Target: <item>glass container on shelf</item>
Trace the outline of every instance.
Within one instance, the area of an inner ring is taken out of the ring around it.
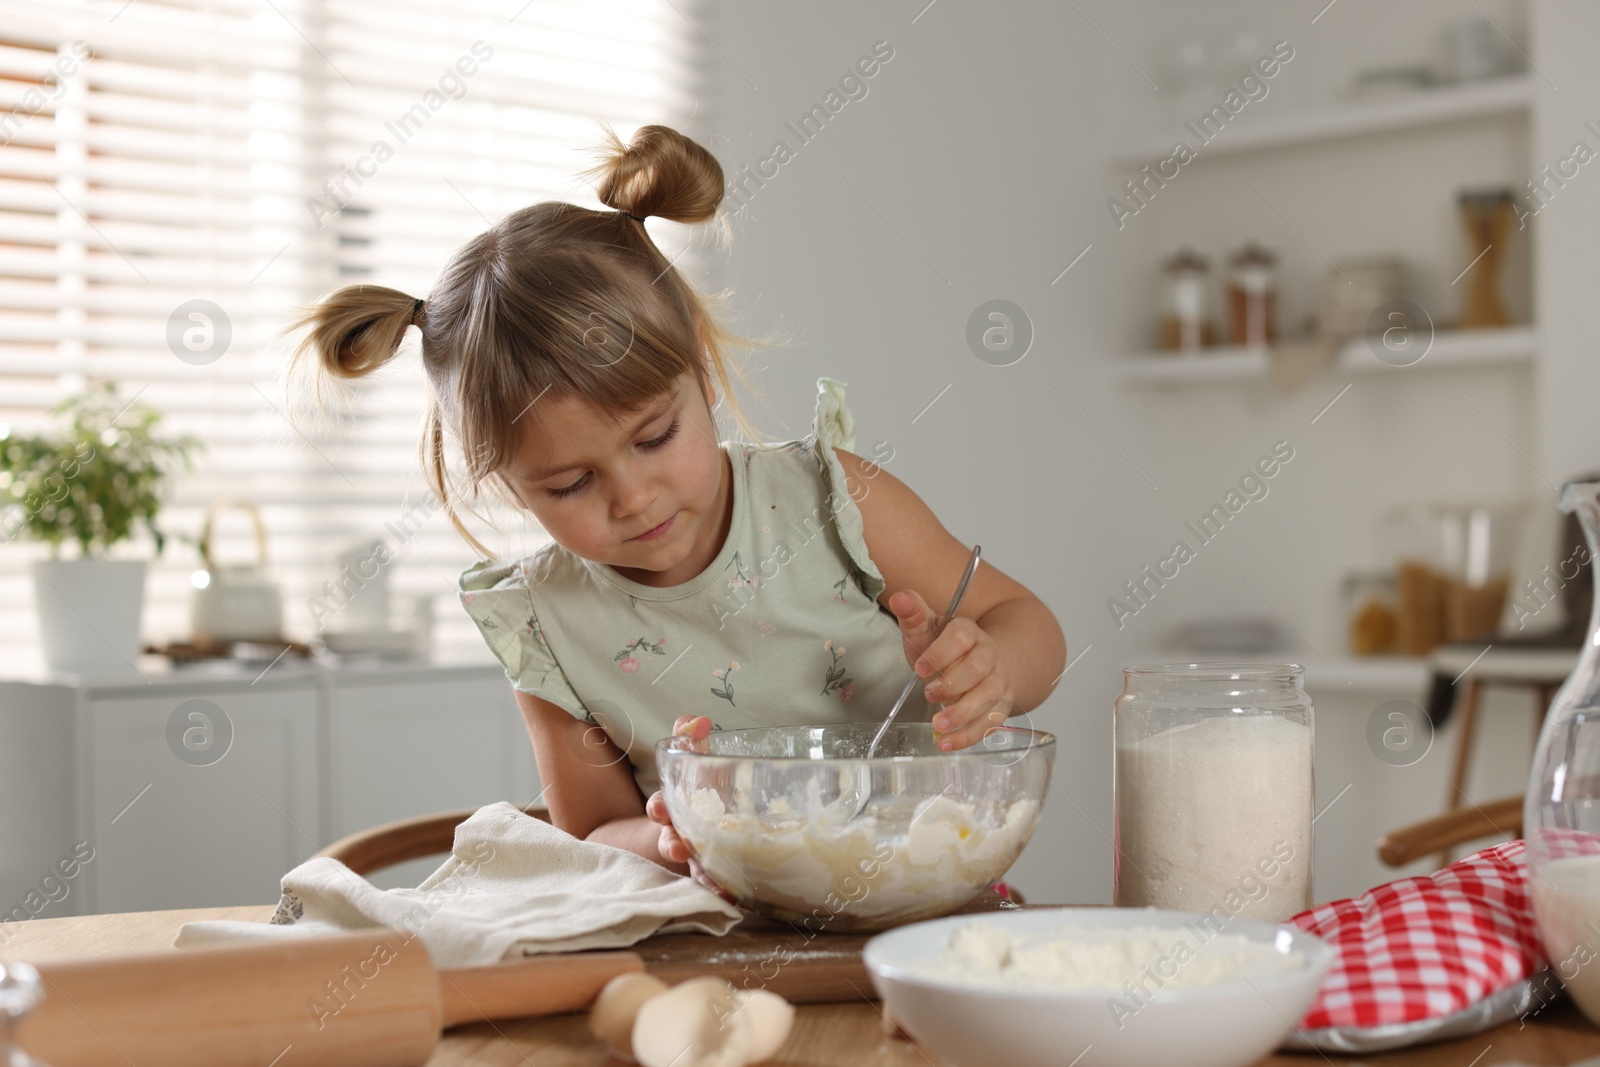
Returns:
[[[1267,345],[1276,340],[1277,289],[1276,258],[1272,252],[1253,242],[1249,242],[1233,253],[1229,260],[1226,288],[1226,299],[1228,322],[1228,343],[1234,345]]]
[[[1117,906],[1148,906],[1282,922],[1312,905],[1313,705],[1303,686],[1303,668],[1293,664],[1190,663],[1128,668],[1115,711],[1114,808],[1114,899]]]
[[[1368,656],[1389,654],[1395,652],[1398,609],[1395,575],[1390,571],[1350,574],[1344,581],[1344,601],[1349,653],[1355,656]]]
[[[1207,259],[1188,249],[1181,249],[1164,263],[1159,328],[1159,347],[1166,350],[1193,351],[1215,343],[1215,330],[1210,310],[1210,269]]]
[[[1550,705],[1536,746],[1524,807],[1524,835],[1531,874],[1528,884],[1545,952],[1577,1004],[1591,1022],[1600,1025],[1600,871],[1600,600],[1597,596],[1580,658]],[[1600,552],[1600,483],[1569,483],[1562,491],[1561,509],[1580,518],[1591,557]],[[1600,568],[1593,569],[1600,585]]]
[[[1487,640],[1496,632],[1509,590],[1509,576],[1524,508],[1518,503],[1436,503],[1408,506],[1392,512],[1387,520],[1387,533],[1396,557],[1397,608],[1396,645],[1401,654],[1424,656],[1440,644]]]
[[[1472,268],[1463,295],[1461,325],[1464,329],[1504,327],[1510,321],[1500,293],[1500,279],[1505,249],[1517,211],[1514,191],[1509,188],[1464,191],[1458,194],[1459,213],[1467,238],[1465,253]]]

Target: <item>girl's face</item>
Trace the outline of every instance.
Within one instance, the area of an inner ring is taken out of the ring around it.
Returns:
[[[714,398],[708,382],[703,389],[692,374],[680,376],[676,389],[616,423],[586,398],[571,397],[538,399],[523,414],[522,448],[502,475],[510,492],[535,517],[556,542],[581,557],[612,566],[632,580],[651,586],[673,586],[694,577],[715,558],[725,534],[730,489],[710,410]]]

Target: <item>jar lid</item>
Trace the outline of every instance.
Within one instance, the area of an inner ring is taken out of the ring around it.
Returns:
[[[1163,263],[1163,271],[1170,273],[1193,272],[1206,272],[1209,268],[1209,262],[1202,256],[1187,247],[1181,248]]]
[[[1230,266],[1274,266],[1276,262],[1276,257],[1274,253],[1254,241],[1250,241],[1235,251],[1230,258]]]

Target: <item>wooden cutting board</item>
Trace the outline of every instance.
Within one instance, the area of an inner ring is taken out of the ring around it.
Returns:
[[[785,997],[792,1003],[827,1003],[877,999],[862,958],[862,949],[873,933],[830,933],[751,916],[722,937],[699,934],[655,935],[629,948],[644,960],[646,970],[670,983],[705,974],[721,976],[737,988],[764,988]],[[957,914],[978,914],[1017,908],[1016,904],[989,891],[961,909]]]

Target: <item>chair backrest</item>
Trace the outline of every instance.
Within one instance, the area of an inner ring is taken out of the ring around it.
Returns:
[[[1522,836],[1523,797],[1513,796],[1458,809],[1391,832],[1380,838],[1377,844],[1378,857],[1389,867],[1400,867],[1433,853],[1442,853],[1455,846],[1494,836],[1503,836],[1514,839]]]

